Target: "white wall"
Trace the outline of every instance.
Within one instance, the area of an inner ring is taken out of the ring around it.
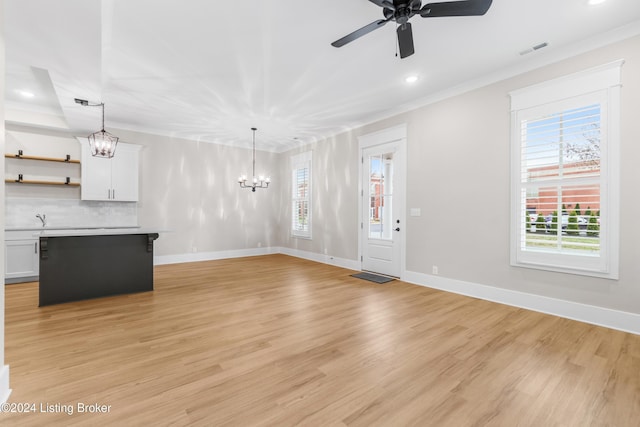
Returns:
[[[280,246],[282,197],[280,189],[282,185],[278,154],[258,151],[256,155],[256,169],[273,178],[269,189],[258,190],[254,193],[247,189],[240,189],[237,180],[240,173],[251,174],[251,150],[220,145],[114,129],[113,133],[124,141],[142,145],[139,214],[139,222],[142,227],[152,226],[167,230],[155,243],[155,255],[163,262],[186,260],[184,256],[191,254],[192,259],[216,258],[215,253]]]
[[[282,198],[285,204],[282,215],[283,245],[292,249],[340,258],[353,260],[357,259],[358,237],[358,209],[356,197],[358,188],[358,141],[354,134],[346,133],[314,144],[309,144],[281,155],[281,169],[286,173],[282,185]],[[291,236],[290,228],[292,211],[290,206],[291,194],[291,156],[308,150],[312,150],[312,240]]]
[[[10,392],[9,385],[9,366],[4,364],[4,328],[5,298],[4,285],[0,289],[0,403],[7,400]],[[0,103],[0,152],[4,152],[5,143],[4,120],[4,101]],[[3,27],[0,25],[0,70],[5,70],[5,53],[4,34]],[[0,209],[0,241],[4,241],[4,209]],[[0,99],[4,100],[5,74],[4,71],[0,76]],[[4,22],[4,1],[0,0],[0,22]],[[0,189],[0,203],[4,203],[4,184]],[[0,259],[4,260],[4,245],[0,245]],[[0,265],[0,277],[4,277],[4,261]],[[4,162],[1,162],[0,169],[0,176],[4,175]]]

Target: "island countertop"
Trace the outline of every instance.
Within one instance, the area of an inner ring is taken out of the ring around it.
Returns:
[[[57,237],[80,236],[94,236],[115,235],[138,234],[152,234],[167,231],[154,227],[129,227],[125,228],[107,228],[85,229],[52,229],[39,231],[34,231],[33,236],[36,237]]]
[[[40,226],[25,226],[9,227],[5,227],[5,232],[26,231],[38,231],[69,230],[88,230],[111,229],[133,229],[140,228],[140,226],[136,225],[99,226],[85,226],[71,225],[69,226],[48,226],[44,227]]]

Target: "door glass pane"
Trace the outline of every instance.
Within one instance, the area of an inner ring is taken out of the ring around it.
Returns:
[[[369,238],[391,240],[393,227],[392,205],[393,159],[393,153],[386,153],[377,155],[369,156],[369,198],[370,202],[369,227]]]

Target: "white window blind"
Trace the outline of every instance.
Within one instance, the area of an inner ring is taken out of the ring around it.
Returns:
[[[296,155],[291,157],[292,168],[292,210],[291,214],[292,222],[291,229],[292,235],[298,237],[311,238],[311,151]]]
[[[570,77],[550,82],[551,89],[538,86],[512,94],[512,104],[521,107],[512,111],[512,240],[511,260],[513,265],[613,278],[617,278],[617,175],[614,171],[617,165],[618,105],[619,88],[614,79],[594,79],[590,73],[580,73],[573,82]],[[558,99],[554,85],[562,88],[562,98]],[[610,67],[603,69],[611,78]],[[603,73],[602,68],[593,73]]]

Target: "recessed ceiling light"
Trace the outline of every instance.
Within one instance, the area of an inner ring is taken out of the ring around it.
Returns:
[[[32,98],[35,96],[34,93],[24,90],[16,90],[17,93],[26,98]]]
[[[412,75],[405,78],[406,83],[414,83],[418,81],[418,76],[416,75]]]
[[[588,0],[588,4],[591,5],[597,5],[605,2],[607,0]]]

